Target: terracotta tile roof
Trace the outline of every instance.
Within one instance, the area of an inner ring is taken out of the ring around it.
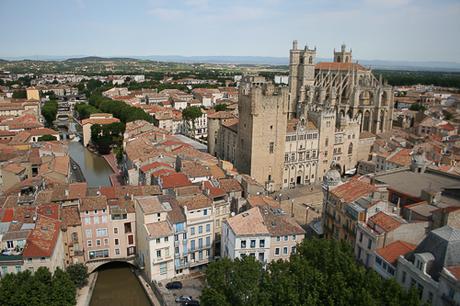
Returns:
[[[252,207],[267,206],[267,205],[273,207],[279,207],[279,203],[272,198],[267,196],[259,195],[257,196],[252,196],[247,199],[248,204]]]
[[[35,228],[31,233],[28,238],[25,246],[23,252],[23,257],[51,257],[54,251],[58,237],[60,232],[60,228],[61,222],[57,220],[43,216],[39,216]]]
[[[100,193],[106,197],[108,199],[116,199],[118,198],[115,191],[115,187],[113,186],[100,186],[99,189]]]
[[[382,248],[376,249],[376,253],[386,261],[394,266],[395,266],[400,255],[404,256],[406,254],[414,250],[415,250],[416,246],[412,244],[402,241],[398,240],[393,242]]]
[[[182,161],[181,172],[188,176],[193,178],[200,177],[209,177],[211,176],[211,172],[209,168],[197,162],[187,161]]]
[[[186,206],[188,210],[193,210],[205,208],[210,207],[212,206],[212,202],[211,199],[206,196],[202,194],[197,194],[197,195],[182,197],[178,197],[177,200],[178,204],[182,206]]]
[[[235,132],[237,132],[239,120],[238,118],[233,118],[231,119],[227,119],[222,122],[222,125],[227,128]]]
[[[356,70],[362,71],[369,70],[367,69],[361,65],[356,63],[350,63],[330,62],[320,62],[315,65],[315,69],[322,70],[351,70],[349,71]]]
[[[222,188],[213,186],[210,181],[206,181],[204,182],[203,183],[203,187],[204,189],[207,193],[210,198],[215,199],[213,198],[221,197],[226,195],[226,191],[223,189]]]
[[[13,219],[14,212],[14,208],[6,208],[4,209],[3,210],[3,215],[1,221],[2,222],[11,222]]]
[[[390,154],[389,158],[388,156],[388,161],[402,166],[409,166],[411,163],[411,156],[412,150],[403,148],[393,154]]]
[[[58,131],[47,128],[39,128],[37,129],[33,129],[29,131],[29,132],[31,136],[35,136],[52,135],[59,134],[59,132]]]
[[[361,181],[358,179],[353,179],[349,181],[332,189],[330,193],[347,203],[353,202],[361,197],[369,194],[377,190],[373,185],[363,181]]]
[[[301,226],[292,218],[288,217],[285,213],[277,209],[272,208],[268,206],[264,207],[260,206],[258,207],[261,212],[264,223],[268,230],[271,236],[299,235],[306,233]]]
[[[233,113],[228,111],[217,111],[219,112],[209,113],[208,112],[208,116],[207,114],[208,119],[228,119],[235,118],[235,114],[234,116]]]
[[[181,173],[171,173],[169,174],[163,175],[160,177],[161,181],[161,185],[163,189],[175,188],[180,187],[192,185],[191,181],[188,178],[185,174]]]
[[[167,208],[163,205],[162,204],[158,196],[143,196],[141,197],[136,197],[135,199],[140,207],[144,214],[151,214],[163,212],[167,211]]]
[[[208,166],[212,177],[218,179],[222,179],[226,177],[225,174],[225,172],[217,165],[210,165]]]
[[[69,184],[69,193],[68,198],[71,199],[78,199],[82,198],[86,196],[87,188],[87,183],[85,182],[81,182],[83,183],[73,183]]]
[[[174,192],[177,197],[184,196],[196,195],[201,193],[201,190],[199,186],[195,185],[191,185],[189,186],[179,187],[174,189]]]
[[[14,163],[10,163],[3,167],[3,170],[6,171],[13,173],[17,175],[24,171],[26,168],[23,166],[19,164]]]
[[[368,219],[368,225],[378,232],[382,232],[382,230],[385,232],[389,232],[397,228],[404,223],[400,220],[394,216],[387,214],[383,212],[379,212]]]
[[[238,236],[264,235],[269,235],[269,232],[267,228],[264,223],[264,218],[263,220],[262,214],[258,207],[255,207],[228,219],[226,221],[234,233]]]
[[[37,207],[37,213],[38,215],[42,215],[52,219],[59,220],[60,218],[60,205],[58,204],[48,204],[46,205],[41,205]]]
[[[81,205],[80,207],[81,211],[85,211],[106,209],[107,207],[107,199],[105,196],[101,195],[102,196],[89,196],[81,199]]]
[[[175,170],[171,169],[161,169],[156,171],[155,171],[151,173],[151,177],[158,177],[172,173],[175,173]]]
[[[451,266],[445,267],[455,278],[458,282],[460,279],[460,266],[458,265],[456,266]]]
[[[145,226],[151,238],[157,238],[171,236],[173,235],[173,230],[171,226],[168,221],[159,221],[161,222],[157,222],[146,224]]]
[[[65,229],[66,228],[70,226],[76,226],[81,225],[81,221],[79,212],[77,207],[75,206],[66,206],[61,209],[61,217],[62,225]]]
[[[168,164],[160,162],[152,162],[154,163],[147,164],[143,166],[140,167],[140,170],[145,173],[146,172],[153,169],[161,167],[171,168],[172,170],[172,166]]]
[[[89,118],[87,119],[83,119],[82,121],[82,125],[91,124],[98,124],[102,125],[114,123],[120,122],[121,121],[117,118]]]
[[[236,179],[230,178],[224,178],[218,180],[221,188],[224,189],[226,193],[242,191],[243,190],[241,185]]]

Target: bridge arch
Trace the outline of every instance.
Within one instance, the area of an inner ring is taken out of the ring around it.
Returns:
[[[131,256],[133,257],[123,258],[106,258],[88,261],[86,265],[88,269],[88,273],[92,273],[94,272],[101,267],[107,264],[114,263],[124,263],[128,264],[134,268],[138,268],[138,265],[136,259],[135,261],[135,256]]]

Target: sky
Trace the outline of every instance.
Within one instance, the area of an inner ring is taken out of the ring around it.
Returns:
[[[333,49],[345,43],[352,48],[354,59],[376,60],[445,61],[460,62],[460,0],[225,0],[0,0],[0,20],[2,20],[0,40],[0,57],[44,55],[145,56],[149,55],[220,56],[228,55],[243,56],[266,56],[287,57],[294,39],[298,40],[301,46],[317,47],[317,57],[331,57]]]

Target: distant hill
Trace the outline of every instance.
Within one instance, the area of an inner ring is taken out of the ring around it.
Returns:
[[[190,63],[228,64],[251,65],[288,65],[288,57],[282,57],[246,56],[191,56],[169,55],[133,56],[119,57],[105,57],[77,55],[75,56],[40,56],[18,57],[13,57],[3,58],[2,63],[6,60],[16,61],[20,60],[53,61],[80,62],[117,61],[131,61],[135,60],[169,62]],[[381,60],[358,60],[358,62],[364,66],[374,69],[397,70],[424,71],[437,71],[460,72],[460,63],[443,61],[403,61]],[[331,58],[318,58],[318,61],[331,61]]]
[[[138,59],[119,57],[106,57],[90,56],[86,56],[88,57],[84,57],[70,58],[65,60],[65,62],[89,62],[108,61],[131,61],[136,60]]]

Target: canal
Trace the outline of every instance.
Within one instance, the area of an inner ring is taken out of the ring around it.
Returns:
[[[151,306],[150,302],[142,287],[129,264],[117,262],[113,262],[105,265],[98,269],[98,276],[89,306],[123,306],[127,305],[134,306]]]
[[[113,172],[111,168],[104,158],[90,151],[79,142],[73,141],[69,141],[69,154],[72,159],[79,165],[89,187],[107,186],[111,185],[109,177]]]

